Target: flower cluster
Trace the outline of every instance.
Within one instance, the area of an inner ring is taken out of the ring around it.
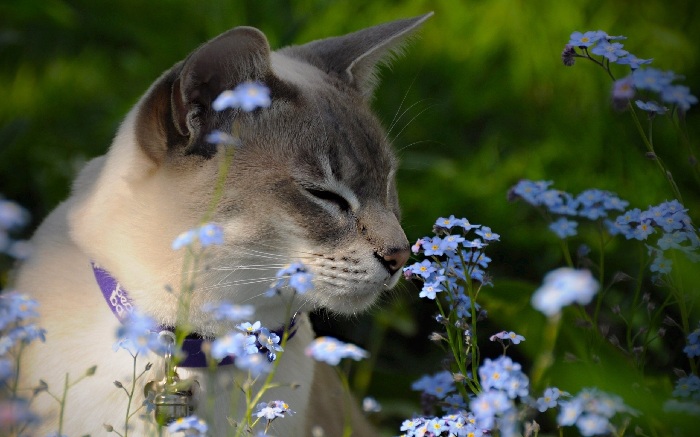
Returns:
[[[695,330],[688,334],[687,339],[687,344],[682,351],[690,358],[700,357],[700,322]]]
[[[662,102],[673,105],[682,111],[687,111],[690,107],[698,102],[698,98],[690,93],[690,89],[686,86],[674,84],[674,80],[681,78],[671,71],[664,71],[653,68],[640,68],[651,63],[653,59],[641,59],[623,49],[623,44],[617,41],[627,39],[622,36],[611,36],[601,30],[596,31],[573,32],[562,54],[562,61],[567,66],[573,66],[576,57],[587,58],[606,68],[609,72],[610,63],[629,66],[632,71],[629,75],[614,82],[613,90],[613,100],[625,105],[640,91],[658,94]],[[636,100],[636,106],[652,115],[667,113],[667,108],[652,100]],[[601,56],[599,60],[590,55]]]
[[[463,308],[465,303],[470,306],[469,297],[465,295],[464,284],[468,281],[477,281],[483,284],[491,284],[485,270],[491,260],[484,252],[484,248],[491,242],[499,240],[500,236],[492,231],[489,227],[471,224],[466,218],[457,219],[453,215],[448,218],[438,218],[433,229],[436,236],[419,238],[412,248],[413,254],[422,254],[428,258],[404,268],[404,276],[408,279],[417,279],[424,283],[419,296],[432,300],[436,299],[438,293],[447,291],[451,297],[450,302],[454,309],[461,303]],[[469,235],[472,230],[474,235]]]
[[[561,190],[551,188],[553,181],[539,181],[521,180],[510,189],[508,196],[509,200],[521,199],[532,206],[541,207],[549,214],[561,216],[550,224],[549,229],[562,239],[577,235],[578,221],[568,219],[578,217],[590,220],[606,219],[611,211],[623,212],[629,203],[621,199],[613,193],[597,189],[587,189],[576,196]]]
[[[451,414],[440,417],[427,418],[419,417],[403,421],[400,430],[405,432],[404,436],[408,437],[439,436],[474,437],[480,437],[484,435],[484,430],[477,425],[475,416],[471,413],[464,411],[459,413]]]
[[[250,371],[255,375],[269,372],[271,368],[270,363],[277,359],[277,353],[284,351],[280,344],[281,339],[279,335],[262,326],[257,320],[255,323],[245,322],[236,326],[238,332],[234,331],[217,338],[211,343],[211,357],[219,361],[228,356],[235,357],[235,365],[239,368]]]
[[[588,270],[579,270],[566,267],[562,267],[548,273],[543,280],[543,285],[535,291],[531,299],[532,306],[543,313],[548,316],[553,316],[561,312],[563,307],[576,303],[583,305],[590,303],[594,295],[598,292],[599,284]]]
[[[625,405],[621,398],[615,395],[609,394],[594,388],[585,388],[571,399],[566,401],[559,401],[560,411],[557,417],[557,423],[561,426],[576,426],[582,436],[590,436],[608,434],[614,430],[610,422],[611,419],[618,413],[636,414],[636,411]]]
[[[28,242],[24,240],[16,240],[11,237],[12,233],[27,225],[29,217],[29,213],[17,203],[0,198],[0,252],[17,259],[26,259],[31,252],[31,248]]]
[[[318,361],[324,362],[335,367],[343,358],[350,358],[357,361],[368,357],[368,352],[353,344],[345,343],[340,341],[332,337],[324,336],[317,338],[310,344],[306,347],[305,352],[306,355]]]
[[[627,240],[634,239],[646,242],[653,233],[659,235],[655,246],[647,245],[649,253],[655,258],[650,266],[651,271],[658,274],[665,274],[670,273],[672,265],[671,260],[663,255],[670,249],[676,249],[681,251],[693,261],[698,261],[700,257],[697,252],[700,247],[700,240],[696,229],[682,204],[676,200],[672,200],[650,207],[644,211],[636,208],[630,210],[619,216],[613,221],[606,221],[606,227],[611,235],[623,235]]]
[[[221,245],[224,241],[223,228],[219,225],[215,223],[207,223],[199,227],[189,230],[178,235],[172,243],[172,250],[178,250],[184,247],[190,246],[199,241],[202,248],[213,245]]]
[[[15,368],[15,363],[19,362],[18,356],[24,347],[35,340],[45,341],[45,330],[37,326],[31,319],[38,317],[37,309],[38,303],[26,296],[15,291],[3,291],[0,295],[0,429],[6,430],[26,425],[39,419],[29,409],[30,401],[18,396],[16,392],[5,393],[5,390],[16,386],[16,382],[19,377],[20,368]]]
[[[671,272],[671,261],[663,255],[670,249],[676,249],[682,251],[693,261],[700,259],[697,252],[700,245],[697,228],[694,227],[685,207],[678,200],[667,201],[655,206],[651,206],[644,211],[637,208],[626,210],[629,203],[611,192],[595,189],[585,190],[577,196],[552,188],[552,181],[539,181],[521,180],[510,189],[509,200],[521,199],[531,205],[543,208],[546,213],[560,217],[550,223],[550,228],[559,238],[563,239],[577,235],[578,222],[569,218],[576,217],[592,220],[602,220],[608,233],[613,236],[621,235],[630,240],[648,241],[652,234],[658,235],[655,246],[648,245],[649,254],[655,259],[650,266],[651,271],[659,275]],[[613,217],[609,215],[614,211],[622,212]]]

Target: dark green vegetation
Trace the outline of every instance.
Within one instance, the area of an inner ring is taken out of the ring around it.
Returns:
[[[347,32],[378,23],[434,10],[435,14],[406,53],[383,73],[384,81],[373,104],[388,128],[395,119],[391,134],[402,161],[399,182],[406,231],[411,241],[428,234],[436,217],[452,214],[489,226],[501,235],[501,242],[489,247],[495,286],[481,295],[491,318],[482,338],[502,329],[515,330],[528,338],[515,357],[527,365],[539,349],[538,329],[545,319],[530,308],[528,298],[546,272],[564,264],[558,241],[531,207],[506,201],[507,189],[521,178],[554,180],[556,187],[575,194],[590,187],[613,191],[641,209],[674,197],[666,180],[646,152],[629,114],[612,110],[609,99],[611,80],[599,67],[579,59],[574,67],[564,67],[559,56],[572,31],[601,30],[628,37],[624,47],[641,58],[654,58],[653,67],[676,71],[695,95],[700,94],[700,3],[693,0],[629,2],[581,1],[577,2],[496,0],[486,1],[293,1],[111,1],[21,0],[0,3],[0,193],[32,210],[35,226],[68,193],[70,180],[84,160],[104,153],[122,117],[157,76],[204,41],[235,25],[254,25],[266,33],[273,48]],[[351,320],[339,335],[369,346],[385,335],[372,380],[360,369],[356,382],[363,391],[364,384],[385,406],[385,423],[397,434],[396,418],[409,416],[418,409],[417,398],[408,387],[419,374],[439,370],[437,347],[426,344],[425,335],[436,328],[431,319],[434,308],[419,302],[410,284],[370,319]],[[598,336],[586,344],[570,313],[548,382],[570,391],[594,385],[620,394],[648,416],[639,423],[645,427],[660,402],[650,393],[667,393],[674,379],[671,367],[687,368],[688,363],[680,358],[684,337],[670,326],[665,340],[652,346],[644,369],[630,357],[605,345]],[[654,126],[654,147],[668,166],[696,223],[700,222],[700,186],[697,167],[670,121],[662,118]],[[617,269],[635,277],[639,268],[636,248],[618,241],[606,247],[608,281]],[[696,154],[700,154],[700,108],[696,105],[687,113],[687,132]],[[629,286],[619,282],[610,293],[610,304],[628,305]],[[658,303],[666,297],[665,291],[645,283],[645,288]],[[575,364],[560,359],[568,351],[581,359]],[[612,69],[618,78],[628,74],[624,66]],[[569,244],[573,249],[583,240],[578,237]],[[387,340],[398,331],[402,340]],[[699,271],[698,265],[689,265],[688,272]],[[644,318],[638,314],[637,327],[643,326]],[[696,307],[691,325],[699,321]],[[698,273],[687,274],[690,283]]]

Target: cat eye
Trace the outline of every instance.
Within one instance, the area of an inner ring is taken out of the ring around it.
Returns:
[[[346,212],[351,209],[349,202],[345,198],[334,192],[320,189],[304,188],[308,193],[317,198],[327,202],[334,203],[341,211]]]

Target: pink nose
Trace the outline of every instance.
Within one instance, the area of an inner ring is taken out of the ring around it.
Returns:
[[[405,265],[408,260],[410,256],[410,251],[408,245],[407,247],[389,249],[382,255],[378,255],[380,261],[391,275],[395,274],[398,271]]]

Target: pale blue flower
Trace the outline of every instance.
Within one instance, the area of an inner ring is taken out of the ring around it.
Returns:
[[[315,359],[315,360],[324,362],[331,365],[337,365],[341,359],[348,358],[358,361],[367,357],[368,352],[352,344],[342,342],[332,337],[325,337],[319,337],[306,347],[305,352],[306,355]]]
[[[533,295],[531,301],[533,307],[548,316],[552,316],[560,312],[563,307],[575,303],[583,305],[589,304],[593,297],[598,291],[599,285],[588,270],[581,270],[566,267],[553,270],[545,276],[543,284]]]
[[[636,100],[635,103],[636,106],[644,111],[648,112],[649,114],[653,114],[664,115],[669,109],[660,105],[653,101],[649,101],[645,102],[641,100]]]
[[[223,244],[224,240],[223,228],[219,225],[215,223],[207,223],[198,228],[198,237],[202,247],[206,247],[212,245],[219,245]]]
[[[236,362],[241,357],[250,354],[258,354],[258,349],[256,345],[256,338],[257,337],[240,333],[230,332],[223,336],[216,338],[211,345],[211,357],[219,361],[228,356],[236,357]]]
[[[25,226],[28,222],[29,218],[29,214],[26,209],[25,209],[18,204],[12,201],[0,199],[0,229],[5,230],[13,230]]]
[[[223,301],[225,302],[211,303],[207,303],[202,306],[202,310],[212,314],[214,320],[221,321],[225,320],[230,321],[238,321],[250,319],[254,315],[255,307],[251,305],[236,305]]]
[[[564,239],[568,237],[574,236],[577,234],[577,230],[578,222],[572,220],[568,220],[564,217],[560,217],[560,218],[553,222],[549,224],[549,229],[555,233],[559,238]]]
[[[438,399],[442,399],[457,389],[455,384],[453,375],[448,371],[441,371],[431,375],[424,375],[411,385],[412,390],[419,391],[437,397]]]
[[[609,60],[611,62],[616,62],[620,58],[625,56],[629,53],[623,49],[623,45],[620,43],[613,43],[603,40],[593,48],[589,51],[594,54],[602,56]]]
[[[237,357],[234,362],[237,368],[250,372],[252,377],[256,378],[262,374],[269,373],[272,369],[272,364],[268,359],[266,355],[259,353],[255,353],[253,354],[249,354]]]
[[[684,111],[690,110],[690,106],[698,103],[698,98],[690,93],[689,87],[681,85],[677,85],[673,86],[666,86],[661,92],[661,97],[664,102],[674,104]]]
[[[169,433],[184,432],[189,436],[205,436],[208,430],[206,422],[195,415],[187,416],[188,417],[178,418],[167,426],[167,430]]]
[[[230,134],[219,130],[214,130],[206,136],[205,141],[212,144],[237,145],[240,141],[234,137]]]
[[[241,109],[246,112],[250,112],[256,109],[269,107],[271,105],[270,90],[265,85],[255,82],[246,82],[239,85],[232,90],[227,90],[223,92],[216,98],[212,104],[212,108],[218,111],[222,111],[226,109]]]
[[[172,243],[171,249],[178,250],[193,243],[196,240],[197,234],[195,230],[188,230],[178,235]]]
[[[641,65],[644,65],[652,63],[653,59],[640,59],[636,57],[636,56],[632,54],[628,54],[628,55],[621,58],[617,60],[617,64],[625,65],[629,65],[632,70],[638,69]]]

